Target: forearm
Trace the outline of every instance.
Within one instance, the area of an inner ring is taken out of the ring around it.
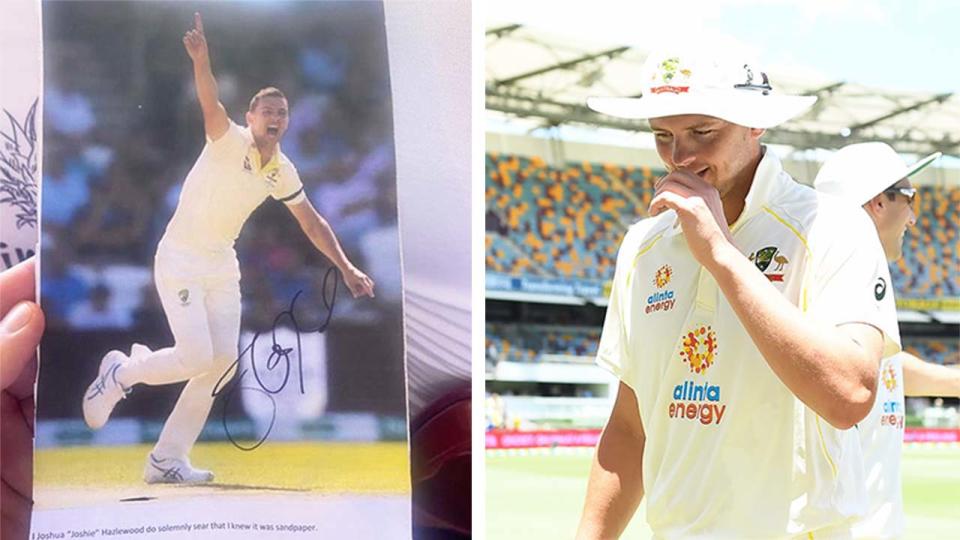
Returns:
[[[908,353],[902,353],[902,362],[904,377],[904,391],[907,396],[925,396],[960,397],[960,369],[948,367],[927,362]]]
[[[576,538],[579,540],[617,538],[621,535],[635,512],[643,496],[642,469],[642,445],[638,448],[636,439],[609,426],[604,431],[599,442],[592,464],[583,514]]]
[[[875,395],[880,352],[873,353],[836,326],[821,323],[804,316],[800,309],[788,301],[765,277],[758,269],[731,244],[723,244],[718,248],[708,269],[717,281],[719,287],[758,349],[778,378],[803,402],[831,424],[842,429],[849,428],[868,414]]]
[[[577,534],[577,540],[617,538],[621,535],[635,512],[644,494],[642,471],[642,463],[645,445],[645,434],[640,416],[636,397],[632,389],[621,382],[618,394],[609,420],[602,434],[595,453],[588,482],[584,508]]]
[[[218,86],[211,67],[209,57],[193,61],[194,74],[197,94],[201,107],[206,115],[215,111],[221,107],[219,99],[219,93]]]
[[[346,256],[330,225],[323,217],[317,216],[305,230],[305,232],[313,245],[322,253],[344,274],[353,265]]]

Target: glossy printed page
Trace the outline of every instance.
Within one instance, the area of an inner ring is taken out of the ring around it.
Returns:
[[[383,6],[376,2],[117,3],[84,1],[43,3],[45,133],[41,297],[47,319],[37,391],[33,538],[202,538],[410,538],[410,487],[392,105]]]

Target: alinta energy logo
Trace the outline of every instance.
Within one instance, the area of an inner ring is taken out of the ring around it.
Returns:
[[[674,387],[673,400],[668,407],[668,414],[670,418],[697,420],[703,425],[720,424],[727,405],[721,403],[721,389],[719,385],[711,385],[707,378],[700,380],[687,380]],[[697,376],[704,377],[717,358],[719,342],[715,331],[708,325],[698,325],[691,329],[681,340],[679,355],[683,362],[686,363],[691,373]]]
[[[882,414],[880,418],[880,426],[887,426],[901,430],[904,428],[904,412],[901,401],[897,399],[891,399],[883,402],[882,407]],[[897,378],[896,373],[892,365],[888,364],[883,368],[881,377],[885,388],[890,392],[894,391],[897,386]]]
[[[886,388],[890,391],[892,391],[896,388],[897,384],[896,374],[892,366],[887,365],[883,372],[883,381]]]
[[[673,275],[672,267],[668,265],[663,265],[656,271],[653,282],[657,290],[653,294],[648,297],[645,312],[647,314],[658,311],[667,311],[671,309],[675,306],[675,295],[673,290],[663,290],[670,282]]]

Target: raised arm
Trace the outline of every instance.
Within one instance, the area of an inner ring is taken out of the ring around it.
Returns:
[[[904,390],[906,396],[923,396],[960,397],[960,368],[953,368],[928,362],[908,353],[901,353],[904,378]]]
[[[612,413],[599,441],[592,464],[583,512],[576,538],[582,540],[617,538],[622,534],[637,508],[644,494],[642,472],[642,462],[645,443],[645,434],[635,393],[630,387],[621,382]]]
[[[354,297],[367,296],[374,297],[374,281],[353,265],[345,255],[329,223],[318,213],[307,198],[303,198],[299,203],[285,205],[297,220],[301,228],[316,248],[335,264],[340,271],[347,286]]]
[[[211,141],[215,141],[225,134],[229,127],[229,120],[225,108],[219,100],[219,95],[217,83],[212,72],[207,44],[204,33],[202,20],[199,13],[195,13],[195,26],[184,35],[183,42],[187,52],[193,63],[196,88],[203,115],[206,135]]]

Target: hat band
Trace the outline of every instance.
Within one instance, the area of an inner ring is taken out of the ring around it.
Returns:
[[[689,92],[689,86],[672,86],[667,85],[663,86],[654,87],[650,88],[650,92],[654,94],[669,93],[677,94]]]

